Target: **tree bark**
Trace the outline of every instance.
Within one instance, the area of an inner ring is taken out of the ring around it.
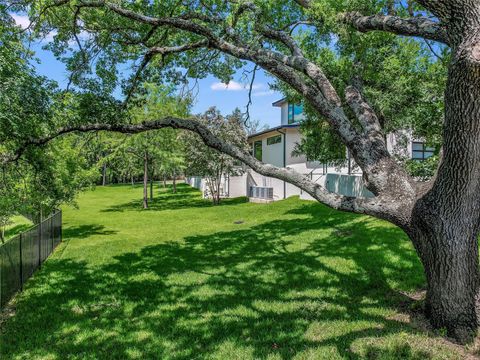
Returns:
[[[450,336],[462,343],[472,340],[476,333],[478,325],[476,306],[479,281],[478,238],[480,227],[480,28],[480,5],[473,5],[468,11],[475,15],[476,19],[470,19],[469,27],[476,22],[475,31],[462,30],[460,38],[453,37],[452,55],[445,98],[445,111],[443,157],[431,189],[417,201],[412,213],[412,232],[411,237],[424,266],[427,282],[426,313],[435,328],[445,328]],[[461,29],[463,25],[454,22],[450,26],[454,29]],[[469,19],[465,13],[462,19]]]
[[[173,193],[176,193],[177,192],[176,183],[176,173],[174,169],[173,174]]]
[[[437,329],[445,329],[448,335],[461,343],[469,342],[475,337],[477,328],[476,299],[478,288],[478,253],[477,236],[471,227],[458,226],[461,215],[469,217],[468,209],[459,216],[448,217],[443,220],[431,218],[432,222],[428,223],[422,218],[415,222],[414,231],[410,236],[414,243],[423,265],[427,283],[427,294],[425,302],[425,312],[433,327]],[[427,212],[431,215],[436,214],[434,206]],[[420,211],[415,209],[414,213]]]
[[[221,177],[222,175],[220,171],[219,173],[217,173],[216,181],[215,188],[216,186],[215,199],[215,204],[218,205],[219,205],[220,201],[220,195]]]
[[[396,15],[395,10],[395,1],[393,0],[387,0],[387,5],[386,3],[387,11],[388,15]]]
[[[151,175],[150,180],[150,200],[153,200],[153,178]]]
[[[102,186],[105,186],[106,185],[107,169],[107,165],[105,162],[102,167]]]
[[[148,208],[148,155],[146,151],[144,153],[144,167],[143,196],[143,208],[146,209]]]

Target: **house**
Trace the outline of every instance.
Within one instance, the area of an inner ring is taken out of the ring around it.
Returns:
[[[347,152],[345,166],[338,167],[327,164],[321,164],[315,161],[310,161],[304,156],[294,156],[292,153],[296,145],[301,140],[300,123],[304,118],[302,106],[289,103],[285,98],[273,103],[273,106],[280,109],[280,125],[270,129],[251,134],[248,138],[252,153],[260,161],[280,167],[287,167],[307,176],[313,181],[323,186],[329,191],[349,196],[362,197],[369,197],[373,196],[363,185],[361,170],[356,167]],[[270,202],[296,195],[303,199],[313,200],[310,195],[293,185],[281,180],[261,175],[249,168],[245,168],[243,174],[239,176],[222,176],[221,197],[233,197],[248,196],[252,202]],[[393,154],[420,160],[424,160],[433,155],[433,149],[426,147],[422,141],[411,141],[411,136],[407,130],[387,135],[387,148]],[[202,190],[205,196],[208,196],[203,179],[199,177],[190,177],[186,179],[189,184]]]

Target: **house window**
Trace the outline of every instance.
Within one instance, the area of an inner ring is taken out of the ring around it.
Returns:
[[[303,112],[303,106],[299,105],[292,104],[288,104],[288,124],[291,124],[299,121],[300,114],[301,116]]]
[[[428,147],[422,142],[412,142],[412,159],[417,160],[425,160],[434,155],[434,148],[430,147]]]
[[[260,161],[262,161],[262,142],[260,139],[259,141],[255,141],[253,147],[253,154],[256,159]]]
[[[267,145],[272,145],[276,144],[281,143],[281,135],[276,135],[278,136],[275,136],[267,138]]]

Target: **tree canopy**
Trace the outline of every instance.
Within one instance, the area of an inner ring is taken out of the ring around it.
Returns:
[[[271,74],[276,80],[275,87],[282,90],[292,101],[301,101],[312,119],[328,132],[314,131],[314,136],[333,136],[332,140],[345,145],[362,171],[365,185],[375,196],[370,199],[347,197],[332,193],[294,171],[263,164],[238,147],[221,139],[200,122],[168,115],[133,125],[119,113],[105,121],[84,117],[51,131],[35,128],[39,136],[20,140],[6,160],[17,159],[63,134],[104,130],[128,133],[138,133],[167,127],[184,129],[198,133],[207,145],[240,160],[261,174],[290,182],[308,193],[317,200],[337,209],[372,215],[395,223],[409,235],[424,266],[428,284],[426,312],[435,328],[445,327],[450,335],[463,342],[471,338],[477,328],[476,297],[479,289],[478,238],[480,222],[480,4],[475,0],[425,0],[407,1],[385,0],[295,0],[284,2],[269,0],[244,1],[196,0],[138,1],[116,0],[22,0],[10,3],[12,11],[27,11],[33,21],[34,36],[54,34],[54,40],[49,46],[56,55],[64,59],[71,73],[70,82],[74,89],[99,95],[99,99],[110,99],[116,88],[122,86],[127,103],[139,90],[139,85],[146,81],[183,85],[189,77],[201,78],[210,73],[227,82],[240,67],[253,64]],[[408,174],[404,165],[387,147],[386,134],[405,129],[436,147],[438,155],[438,167],[430,181],[422,182]],[[133,65],[133,70],[125,77],[121,67]]]

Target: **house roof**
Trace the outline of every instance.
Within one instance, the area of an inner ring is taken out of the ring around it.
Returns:
[[[282,125],[272,128],[255,133],[248,136],[248,139],[261,135],[271,132],[274,132],[282,129],[293,128],[299,127],[301,125],[298,123],[294,123],[296,124]]]
[[[272,106],[276,107],[280,107],[287,102],[287,99],[286,98],[282,98],[282,99],[276,101],[272,103]]]

